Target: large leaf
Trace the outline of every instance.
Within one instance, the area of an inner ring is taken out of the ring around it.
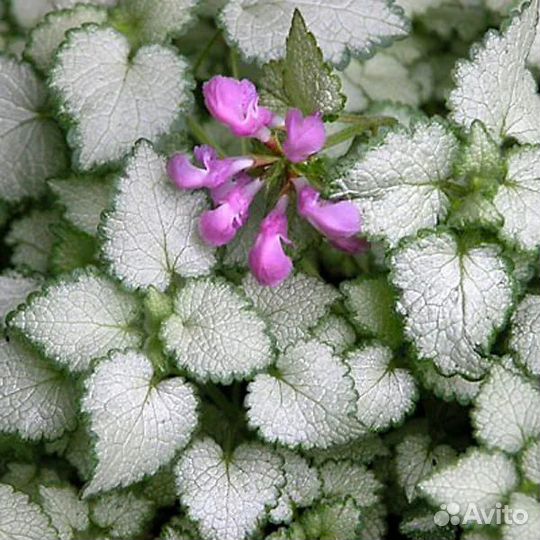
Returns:
[[[295,9],[299,9],[305,20],[309,31],[313,33],[322,50],[325,59],[336,64],[346,64],[349,53],[360,54],[368,54],[374,47],[384,44],[397,37],[404,36],[408,30],[408,24],[399,11],[395,9],[385,0],[335,0],[331,5],[321,0],[281,0],[270,2],[263,0],[230,0],[221,15],[221,19],[231,40],[236,43],[247,58],[264,62],[280,58],[284,56],[287,37]]]
[[[188,515],[198,523],[202,535],[209,540],[242,540],[253,533],[265,516],[267,509],[276,505],[279,495],[279,490],[285,483],[282,467],[282,460],[277,454],[257,443],[247,443],[236,448],[232,454],[228,455],[210,438],[205,438],[194,443],[182,456],[177,467],[177,485],[181,502],[187,507]]]
[[[38,197],[44,193],[46,179],[63,171],[67,166],[66,152],[63,137],[59,128],[51,119],[44,114],[48,106],[48,95],[45,87],[28,64],[18,62],[11,58],[0,55],[0,101],[2,105],[0,109],[0,173],[0,197],[10,201],[17,201],[25,197]]]
[[[270,441],[292,446],[301,445],[306,448],[325,447],[346,442],[363,432],[354,417],[356,395],[346,366],[330,347],[316,341],[300,342],[288,348],[278,359],[270,374],[260,374],[249,384],[246,403],[250,425],[258,429],[263,438]]]
[[[175,274],[187,277],[208,274],[215,261],[214,250],[203,244],[197,230],[197,221],[201,213],[209,207],[202,192],[192,193],[175,189],[167,176],[165,159],[154,151],[151,145],[146,142],[139,142],[127,162],[124,173],[118,182],[112,209],[106,214],[101,230],[104,241],[102,249],[105,257],[109,262],[112,272],[131,288],[154,286],[161,290],[166,289]]]
[[[351,369],[350,376],[354,379],[357,396],[357,417],[361,424],[371,429],[380,430],[399,422],[414,409],[415,401],[418,395],[415,380],[407,369],[392,367],[392,351],[384,346],[375,344],[350,352],[345,359]]]
[[[12,487],[5,484],[0,484],[0,539],[5,540],[58,540],[57,532],[52,528],[47,517],[38,505],[30,501],[28,497],[20,492],[14,491]]]
[[[282,350],[301,339],[309,338],[309,332],[327,312],[329,307],[339,296],[338,291],[328,284],[319,279],[302,274],[296,274],[277,287],[273,288],[262,286],[250,275],[245,278],[243,284],[244,291],[267,320],[273,334],[276,338],[278,347]]]
[[[540,142],[540,128],[535,120],[540,114],[540,97],[537,92],[536,82],[525,66],[536,32],[536,25],[538,17],[538,0],[533,0],[522,8],[521,13],[515,16],[501,33],[490,31],[482,44],[472,47],[471,60],[459,63],[454,75],[457,85],[449,97],[449,103],[454,121],[467,128],[476,120],[481,120],[494,138],[499,142],[508,137],[512,137],[523,143]]]
[[[187,108],[191,101],[191,82],[187,74],[187,63],[170,49],[157,45],[143,46],[132,56],[127,38],[111,28],[89,25],[81,29],[72,31],[58,54],[56,62],[51,74],[51,86],[58,94],[62,103],[62,112],[69,116],[72,123],[68,141],[75,147],[75,161],[82,170],[88,170],[96,166],[119,161],[139,138],[145,138],[153,142],[170,130],[179,113]]]
[[[509,345],[514,352],[519,363],[523,364],[533,375],[540,376],[540,296],[536,295],[527,295],[520,303],[512,319],[511,335]]]
[[[490,244],[482,244],[475,247],[461,246],[452,234],[444,232],[428,234],[414,240],[397,250],[392,259],[394,284],[402,291],[399,309],[406,317],[406,333],[413,342],[422,358],[432,359],[445,376],[459,373],[472,377],[480,377],[490,365],[484,355],[489,349],[494,333],[504,326],[514,298],[512,281],[498,247]]]
[[[540,164],[540,147],[527,147],[511,153],[508,159],[506,178],[498,190],[493,202],[494,206],[504,219],[500,233],[504,239],[516,244],[521,248],[527,250],[532,250],[540,246],[540,175],[538,171]]]
[[[92,271],[84,271],[69,279],[50,285],[40,293],[31,297],[28,303],[11,318],[10,325],[23,333],[34,345],[43,350],[46,356],[75,372],[88,370],[92,360],[104,356],[111,350],[140,346],[142,338],[140,332],[133,324],[140,316],[137,300],[119,289],[114,283]]]
[[[64,375],[53,368],[33,352],[12,339],[8,342],[4,340],[0,341],[0,431],[8,433],[19,433],[24,439],[37,440],[43,438],[54,439],[59,437],[67,430],[73,429],[76,424],[76,398],[74,385]]]
[[[351,197],[359,207],[363,218],[365,232],[376,237],[384,237],[391,246],[396,246],[400,239],[409,235],[415,235],[420,229],[433,227],[446,217],[449,207],[449,199],[442,189],[444,182],[452,175],[452,165],[457,153],[458,146],[455,136],[439,121],[432,120],[417,123],[410,132],[401,129],[388,134],[379,145],[371,148],[362,156],[344,171],[336,181],[338,196],[346,195]]]
[[[435,503],[440,505],[452,503],[457,506],[458,514],[463,518],[469,505],[474,505],[478,511],[490,511],[506,495],[514,489],[518,481],[517,475],[513,461],[502,453],[489,453],[488,451],[475,448],[459,460],[456,464],[450,465],[435,473],[420,483],[420,491],[429,497]]]
[[[537,438],[540,434],[540,390],[519,374],[497,365],[491,371],[475,401],[475,407],[472,413],[472,419],[476,429],[476,436],[485,446],[502,450],[509,453],[517,453],[529,439]]]
[[[253,371],[259,371],[271,363],[274,358],[271,341],[265,322],[253,308],[252,304],[230,284],[223,279],[202,278],[188,281],[185,287],[176,295],[174,302],[174,314],[163,324],[162,337],[166,347],[175,358],[179,366],[186,369],[199,380],[210,380],[226,383],[249,376]]]
[[[97,467],[90,483],[85,490],[85,496],[117,487],[129,485],[155,472],[173,458],[176,452],[187,444],[197,423],[196,406],[197,402],[192,388],[179,377],[165,379],[157,384],[153,381],[154,371],[150,362],[143,354],[135,352],[115,353],[110,358],[100,363],[86,384],[87,391],[82,403],[82,409],[90,415],[91,428],[97,437],[96,447]]]

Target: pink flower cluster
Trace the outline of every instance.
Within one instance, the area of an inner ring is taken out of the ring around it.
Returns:
[[[206,212],[200,217],[199,230],[204,242],[216,247],[229,244],[248,220],[250,205],[265,183],[255,174],[261,171],[261,166],[253,156],[220,158],[212,147],[205,145],[194,148],[197,165],[193,165],[186,154],[174,154],[168,162],[168,175],[180,189],[208,188],[215,208]],[[276,152],[276,145],[272,138],[272,128],[283,129],[283,121],[269,110],[259,105],[259,97],[255,86],[250,81],[218,76],[205,83],[203,90],[206,106],[214,118],[229,128],[236,137],[255,137]],[[346,201],[334,203],[321,199],[318,191],[311,187],[305,178],[292,175],[286,182],[295,188],[298,214],[305,219],[337,248],[350,253],[355,253],[363,249],[365,243],[357,236],[361,229],[361,218],[356,205]],[[275,207],[262,221],[259,232],[249,255],[249,265],[256,279],[263,285],[277,286],[289,276],[293,268],[292,259],[285,253],[284,245],[289,245],[287,209],[290,195],[286,186]],[[287,114],[284,125],[286,138],[279,150],[292,165],[304,162],[323,148],[326,140],[324,125],[320,114],[304,117],[299,109],[291,109]]]

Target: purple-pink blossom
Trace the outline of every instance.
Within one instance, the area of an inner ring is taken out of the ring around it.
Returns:
[[[263,285],[274,287],[283,282],[292,272],[293,263],[284,246],[292,243],[288,235],[288,221],[287,208],[291,191],[296,191],[298,215],[306,220],[336,248],[353,255],[365,250],[370,245],[359,237],[362,224],[358,208],[349,201],[333,202],[322,199],[320,194],[304,177],[298,178],[303,168],[295,164],[303,163],[323,149],[326,142],[324,122],[320,113],[304,116],[299,109],[289,109],[283,127],[283,119],[259,104],[259,94],[251,81],[216,76],[202,86],[206,105],[213,117],[226,126],[238,137],[254,137],[265,143],[266,148],[260,155],[220,158],[215,149],[207,145],[194,148],[195,164],[184,154],[175,154],[169,160],[166,171],[180,189],[208,189],[214,208],[203,213],[199,222],[199,233],[204,242],[215,247],[223,246],[231,242],[249,219],[251,203],[263,186],[265,179],[269,179],[268,194],[275,193],[278,188],[281,194],[274,208],[262,221],[255,241],[249,253],[248,260],[250,268],[257,281]]]
[[[236,185],[227,193],[219,199],[219,205],[216,209],[204,212],[199,223],[199,230],[202,238],[208,244],[217,247],[225,245],[232,241],[238,232],[245,224],[249,217],[249,208],[255,196],[263,184],[260,180],[253,180],[248,183]]]
[[[356,252],[362,248],[363,244],[356,237],[361,231],[361,217],[358,209],[351,201],[342,201],[334,203],[320,198],[319,192],[309,185],[305,178],[297,178],[294,183],[297,194],[297,206],[299,215],[305,219],[316,229],[325,236],[338,248],[348,252]]]
[[[184,189],[215,188],[230,180],[235,175],[240,172],[253,166],[254,162],[252,158],[246,157],[230,158],[220,159],[216,151],[211,147],[207,145],[195,147],[194,152],[195,157],[202,167],[197,167],[191,163],[188,156],[184,154],[176,154],[171,157],[167,166],[168,175],[179,188]]]
[[[293,163],[299,163],[304,161],[321,150],[325,146],[326,136],[323,120],[320,113],[305,117],[303,116],[301,111],[297,109],[290,109],[286,117],[285,124],[287,133],[287,137],[284,143],[283,148],[285,154],[289,161]]]
[[[254,245],[249,254],[249,263],[251,271],[260,284],[272,287],[276,287],[286,279],[292,271],[293,265],[291,258],[287,256],[283,248],[283,244],[291,244],[288,235],[288,221],[286,213],[288,201],[288,196],[282,196],[276,206],[262,221],[259,232]]]
[[[215,76],[203,85],[203,92],[206,106],[214,118],[229,128],[233,134],[239,137],[255,137],[264,142],[268,141],[270,137],[270,128],[274,119],[273,113],[265,107],[259,106],[259,97],[255,85],[250,81],[245,79],[240,81],[229,77]]]

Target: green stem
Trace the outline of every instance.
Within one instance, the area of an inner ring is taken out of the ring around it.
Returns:
[[[262,155],[253,154],[253,155],[249,156],[255,160],[255,164],[253,166],[254,168],[267,166],[281,160],[282,158],[278,156]]]
[[[343,123],[348,123],[358,125],[363,125],[367,129],[379,127],[384,126],[390,126],[394,125],[398,122],[395,118],[383,116],[371,116],[348,114],[340,114],[337,121]]]
[[[196,77],[198,71],[215,43],[221,35],[221,29],[217,29],[217,30],[200,54],[194,64],[193,68],[193,72]]]
[[[214,147],[220,156],[222,157],[226,155],[223,149],[211,138],[200,124],[192,117],[188,117],[187,122],[188,126],[191,131],[193,135],[201,144],[205,144]]]
[[[333,147],[367,131],[373,131],[385,126],[391,126],[397,123],[395,119],[388,117],[374,117],[347,115],[338,116],[338,122],[348,123],[352,125],[337,133],[330,135],[327,139],[325,148]]]

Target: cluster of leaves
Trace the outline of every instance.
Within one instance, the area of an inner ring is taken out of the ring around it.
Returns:
[[[497,0],[380,0],[293,1],[193,0],[0,0],[0,149],[0,225],[4,228],[0,293],[0,537],[28,540],[240,540],[428,538],[432,540],[534,540],[540,523],[540,296],[538,276],[540,239],[540,105],[536,77],[540,67],[539,5],[535,0],[510,13],[513,1]],[[231,155],[261,148],[241,146],[202,114],[200,83],[217,73],[249,77],[259,85],[262,102],[277,111],[292,107],[324,113],[330,135],[325,156],[302,166],[301,172],[330,196],[351,198],[361,211],[371,252],[355,257],[341,255],[294,221],[298,273],[276,289],[260,287],[246,271],[247,253],[283,170],[271,169],[246,226],[231,245],[216,251],[199,241],[196,222],[209,203],[204,195],[176,190],[166,177],[166,156],[207,141]],[[529,513],[526,524],[438,526],[432,517],[442,504],[458,504],[462,521],[469,503],[488,513],[500,503]]]

